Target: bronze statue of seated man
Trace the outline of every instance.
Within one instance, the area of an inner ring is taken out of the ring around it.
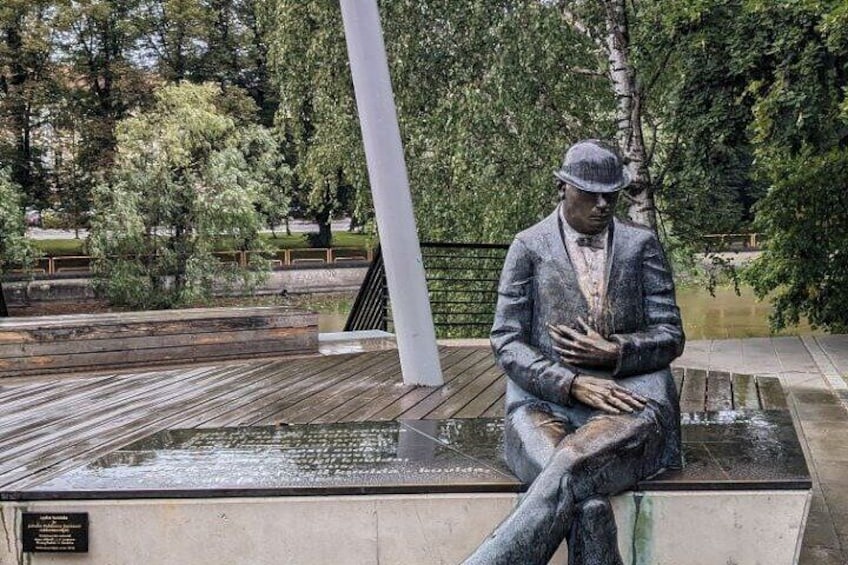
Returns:
[[[498,362],[508,377],[506,398],[505,445],[507,463],[519,478],[532,484],[513,511],[464,563],[481,564],[546,564],[564,539],[568,544],[570,565],[620,565],[616,528],[609,497],[667,468],[680,467],[680,423],[677,393],[668,364],[683,352],[684,337],[671,274],[657,236],[649,229],[613,218],[619,192],[631,179],[614,148],[594,139],[572,145],[556,175],[561,202],[551,215],[517,235],[509,250],[503,268],[491,341]]]

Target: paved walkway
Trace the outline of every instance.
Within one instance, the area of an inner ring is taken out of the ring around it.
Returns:
[[[848,561],[848,379],[848,335],[692,341],[688,343],[684,355],[675,363],[682,366],[756,374],[779,376],[789,399],[790,407],[814,480],[814,495],[799,563],[803,565],[845,565]]]

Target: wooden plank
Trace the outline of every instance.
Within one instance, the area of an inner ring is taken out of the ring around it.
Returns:
[[[407,389],[395,372],[392,379],[381,378],[378,374],[369,379],[370,388],[361,394],[353,395],[337,406],[328,410],[311,421],[311,423],[328,423],[350,421],[358,419],[354,414],[366,414],[375,403],[382,405],[386,404],[386,398],[393,398]],[[440,363],[442,367],[448,367],[454,365],[456,361],[468,356],[472,351],[455,348],[451,348],[440,352]]]
[[[437,393],[440,389],[428,387],[419,387],[408,391],[388,405],[376,412],[367,414],[367,419],[382,420],[391,420],[400,419],[402,415],[410,410],[430,396]],[[459,363],[445,371],[445,383],[442,388],[447,386],[471,367],[482,361],[491,357],[491,353],[481,349],[472,353],[463,363]]]
[[[40,434],[36,441],[27,441],[3,452],[11,457],[11,463],[0,462],[0,480],[4,483],[18,481],[32,474],[34,470],[31,466],[22,468],[19,462],[14,461],[15,456],[25,454],[43,468],[53,472],[56,467],[67,468],[68,457],[73,461],[92,456],[89,452],[92,446],[108,446],[113,449],[125,443],[126,431],[146,430],[145,435],[149,434],[151,426],[160,422],[163,418],[177,421],[185,419],[194,411],[205,405],[196,401],[201,391],[207,398],[222,394],[236,386],[246,371],[244,367],[234,366],[204,374],[203,380],[181,390],[143,396],[117,406],[98,411],[93,418],[89,413],[76,418],[75,422],[52,428],[49,434]],[[255,364],[249,370],[260,370],[265,364]]]
[[[238,417],[238,413],[246,409],[254,402],[264,397],[269,391],[280,387],[284,388],[297,379],[305,372],[318,369],[316,361],[310,359],[311,363],[299,364],[288,364],[280,362],[272,362],[262,369],[244,376],[239,382],[238,386],[222,394],[214,396],[208,403],[208,408],[192,417],[181,422],[181,426],[193,428],[200,427],[214,427],[205,424],[211,420],[219,418],[229,418]],[[207,402],[206,397],[199,397],[197,402],[202,403]]]
[[[288,423],[279,418],[279,414],[284,410],[304,400],[321,391],[382,363],[388,358],[397,357],[397,352],[393,350],[374,353],[364,353],[359,357],[350,359],[343,363],[338,363],[331,357],[327,358],[327,366],[313,376],[303,380],[295,387],[290,387],[286,390],[276,391],[237,422],[240,425],[257,425],[271,423]]]
[[[751,375],[745,374],[732,374],[733,403],[734,409],[759,409],[760,405],[755,378]]]
[[[181,346],[216,345],[220,347],[226,347],[234,343],[279,339],[284,340],[299,336],[317,332],[317,327],[267,327],[269,328],[229,331],[219,331],[189,332],[164,336],[159,335],[131,336],[116,334],[107,338],[45,341],[0,345],[0,358],[6,359],[27,358],[41,356],[58,356],[91,353],[121,352],[131,349],[157,349]],[[314,349],[317,353],[317,337]]]
[[[478,364],[464,371],[450,382],[437,389],[430,395],[425,398],[420,402],[400,415],[400,419],[421,419],[425,418],[439,406],[470,383],[484,371]]]
[[[482,415],[482,417],[491,418],[500,418],[504,417],[505,411],[505,393],[493,403]]]
[[[786,398],[781,386],[779,378],[771,377],[757,376],[756,378],[762,409],[769,410],[788,410]]]
[[[4,408],[0,415],[0,427],[8,422],[21,424],[22,414],[36,414],[42,410],[35,410],[41,407],[54,407],[58,404],[72,403],[79,400],[89,401],[99,395],[109,395],[119,388],[125,388],[134,382],[152,378],[172,378],[176,373],[172,370],[167,371],[104,375],[92,378],[64,380],[52,383],[46,389],[41,387],[32,389],[26,387],[21,396],[0,402]]]
[[[170,372],[149,374],[129,375],[111,379],[90,390],[74,390],[68,393],[59,388],[59,395],[52,404],[41,406],[25,406],[16,410],[9,409],[8,413],[0,417],[0,441],[7,436],[7,430],[11,430],[17,436],[30,427],[38,426],[40,422],[52,421],[57,413],[65,417],[70,417],[100,402],[116,403],[126,396],[136,394],[145,387],[149,389],[162,385],[160,381],[176,382],[183,378],[188,378],[201,371],[207,371],[211,368],[198,367],[175,378]]]
[[[457,413],[474,399],[478,395],[489,387],[493,382],[501,377],[502,373],[499,367],[494,364],[494,360],[488,360],[488,366],[476,378],[429,413],[425,417],[442,419],[455,417]],[[481,367],[477,366],[474,370],[477,371]]]
[[[25,398],[4,407],[3,413],[0,417],[0,441],[1,443],[7,432],[17,434],[31,426],[50,419],[54,413],[74,414],[79,406],[85,407],[97,401],[98,396],[106,396],[112,398],[116,398],[119,391],[135,386],[135,379],[130,378],[121,379],[114,377],[105,382],[95,383],[100,386],[74,388],[60,387],[31,399]]]
[[[719,371],[710,371],[707,378],[706,397],[705,410],[711,411],[731,410],[733,406],[732,399],[731,378],[730,373]]]
[[[108,426],[111,417],[124,411],[133,406],[140,410],[148,406],[155,407],[166,405],[171,398],[182,393],[179,389],[187,380],[191,386],[183,387],[190,391],[195,390],[206,380],[215,378],[218,372],[208,369],[193,372],[185,381],[160,383],[156,382],[145,388],[134,387],[117,395],[109,393],[101,404],[95,398],[89,399],[88,406],[77,410],[54,409],[39,421],[22,426],[0,435],[0,450],[8,457],[38,449],[53,444],[61,445],[63,440],[74,437],[76,433],[102,424]],[[6,470],[4,461],[0,461],[0,474]]]
[[[154,365],[181,362],[194,362],[217,361],[228,359],[285,354],[312,353],[316,351],[317,341],[315,334],[305,333],[289,340],[272,339],[246,343],[235,343],[225,348],[218,344],[119,351],[62,356],[47,356],[23,358],[0,359],[0,374],[36,374],[51,371],[69,371],[92,370],[122,366]]]
[[[310,358],[294,362],[276,361],[270,364],[267,370],[267,375],[257,374],[250,375],[227,400],[217,407],[206,411],[185,423],[186,427],[225,427],[228,421],[238,420],[253,408],[254,404],[263,400],[268,396],[269,391],[284,390],[294,385],[299,381],[318,372],[324,366],[322,358]]]
[[[197,326],[192,323],[200,321],[209,323],[236,324],[231,326],[221,326],[217,329],[260,327],[270,324],[277,327],[291,325],[313,325],[312,320],[317,320],[317,313],[293,310],[278,306],[267,307],[221,308],[197,308],[166,310],[121,312],[30,317],[11,317],[0,319],[0,342],[4,342],[13,338],[5,332],[14,333],[19,331],[52,330],[64,328],[73,330],[75,336],[83,336],[88,332],[97,333],[99,328],[115,327],[113,331],[126,331],[130,329],[149,332],[158,330],[175,333],[184,333],[184,329]]]
[[[303,424],[311,422],[320,417],[326,412],[344,403],[352,396],[366,393],[373,385],[373,380],[376,375],[380,375],[385,379],[392,379],[398,382],[402,382],[399,356],[395,355],[384,357],[382,362],[343,381],[334,386],[325,388],[285,408],[274,416],[276,420],[291,424]]]
[[[706,371],[699,369],[688,369],[687,367],[680,397],[680,408],[682,412],[699,412],[704,410],[706,397]]]
[[[501,374],[501,377],[494,379],[492,383],[486,389],[482,391],[472,400],[453,416],[457,418],[472,418],[483,417],[484,413],[496,402],[504,396],[506,385],[506,377]]]
[[[346,414],[341,421],[364,421],[376,419],[375,415],[409,394],[416,393],[421,397],[433,391],[435,387],[395,386],[383,388],[375,398]],[[444,383],[450,382],[456,375],[477,362],[480,353],[478,348],[451,348],[442,359]]]

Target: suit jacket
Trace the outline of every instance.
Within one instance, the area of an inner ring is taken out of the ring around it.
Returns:
[[[578,327],[577,318],[588,319],[588,305],[581,291],[560,230],[560,214],[558,209],[545,219],[517,235],[506,256],[498,291],[499,295],[491,339],[497,361],[509,378],[507,390],[507,412],[521,404],[541,399],[567,408],[573,404],[568,392],[576,369],[559,362],[546,327],[548,323]],[[675,301],[674,285],[660,245],[654,233],[646,228],[615,220],[611,223],[607,250],[605,307],[600,332],[621,345],[620,361],[610,376],[619,379],[666,370],[671,361],[682,353],[684,340],[679,311]],[[660,403],[676,403],[671,412],[677,413],[676,392],[670,392],[674,397],[655,398]]]

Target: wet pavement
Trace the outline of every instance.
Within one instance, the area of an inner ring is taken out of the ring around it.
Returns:
[[[845,565],[848,561],[848,432],[848,335],[815,336],[693,341],[687,344],[685,354],[675,363],[681,366],[778,376],[787,395],[793,420],[813,478],[813,498],[799,561],[799,565]]]

